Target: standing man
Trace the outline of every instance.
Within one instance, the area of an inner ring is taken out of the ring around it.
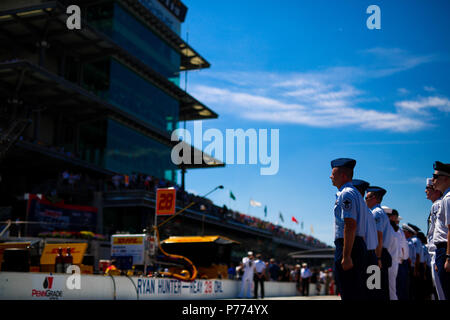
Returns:
[[[409,300],[409,261],[408,263],[409,257],[409,249],[408,242],[406,238],[405,234],[402,228],[398,228],[397,233],[399,234],[400,242],[401,253],[396,282],[396,288],[397,296],[398,300]],[[398,227],[401,218],[398,214],[397,210],[393,210],[393,213],[396,218],[396,223]]]
[[[365,240],[367,251],[367,255],[366,270],[369,266],[374,265],[378,265],[378,262],[375,250],[378,244],[378,239],[376,225],[375,220],[370,210],[364,201],[363,209],[366,210],[367,220],[364,240]],[[353,186],[359,191],[363,199],[364,199],[366,191],[370,184],[366,181],[357,179],[353,179],[352,182]],[[366,285],[367,294],[367,298],[371,300],[380,300],[381,296],[381,290],[376,288],[369,289],[369,286]],[[366,283],[371,274],[366,273],[365,279]]]
[[[415,248],[415,257],[414,266],[413,279],[414,283],[413,284],[413,288],[415,300],[424,300],[424,294],[422,286],[423,282],[423,265],[424,259],[423,244],[421,240],[419,239],[418,235],[421,229],[410,223],[407,224],[415,230],[415,234],[411,238],[412,243]]]
[[[393,235],[394,231],[385,212],[381,207],[381,203],[386,192],[386,190],[380,187],[371,186],[367,189],[368,193],[365,199],[367,205],[371,210],[377,226],[378,244],[376,250],[378,265],[381,270],[381,291],[382,300],[389,300],[389,280],[388,271],[392,264],[392,258],[388,250],[388,248],[392,247]]]
[[[301,277],[301,281],[302,295],[305,296],[309,296],[309,285],[311,278],[312,274],[308,267],[307,263],[303,263],[302,266],[301,272],[300,273]]]
[[[410,294],[409,298],[412,300],[417,300],[417,283],[416,279],[419,272],[418,269],[418,265],[420,262],[420,253],[422,250],[418,244],[416,235],[417,233],[416,229],[412,227],[410,223],[401,225],[404,231],[406,239],[407,237],[409,252],[409,256],[408,260],[410,269],[409,271],[410,277],[410,291],[409,289]]]
[[[255,265],[254,286],[254,298],[257,299],[258,297],[258,289],[260,283],[261,289],[261,298],[264,299],[264,284],[265,278],[266,264],[261,258],[261,254],[257,254],[256,257]]]
[[[367,221],[367,214],[363,209],[363,200],[360,193],[354,187],[351,182],[353,178],[353,171],[356,164],[356,160],[345,158],[340,158],[331,161],[331,166],[332,170],[330,178],[333,184],[338,190],[334,207],[335,223],[335,244],[336,248],[335,253],[334,269],[336,284],[343,300],[363,300],[366,298],[365,281],[365,275],[366,257],[367,251],[364,239]]]
[[[431,272],[429,269],[431,264],[430,261],[431,260],[430,255],[428,251],[427,244],[427,239],[423,232],[419,232],[417,235],[422,244],[423,259],[421,261],[421,267],[420,265],[421,271],[421,286],[422,296],[424,300],[431,300],[432,286],[431,276]]]
[[[270,281],[278,281],[279,273],[280,270],[279,267],[274,258],[271,258],[270,261],[268,269],[270,277]]]
[[[389,285],[389,294],[390,300],[398,300],[396,287],[397,283],[396,278],[397,280],[398,270],[402,254],[401,253],[401,236],[398,232],[399,228],[397,224],[398,213],[397,210],[388,208],[387,209],[383,208],[383,210],[388,214],[390,224],[394,231],[393,236],[394,241],[391,243],[391,247],[387,249],[391,255],[392,259],[392,266],[388,269]]]
[[[436,217],[433,238],[434,245],[436,246],[436,258],[435,258],[438,275],[446,300],[450,300],[450,235],[449,231],[450,227],[450,164],[445,164],[436,160],[434,164],[433,184],[434,188],[442,192],[443,194]]]
[[[241,289],[238,297],[243,299],[244,293],[245,290],[247,294],[247,298],[251,298],[251,285],[253,281],[254,275],[255,266],[253,252],[249,250],[247,257],[244,257],[242,261],[242,267],[244,271],[242,278],[242,280]]]
[[[442,197],[442,192],[434,188],[433,183],[431,178],[428,177],[425,191],[427,199],[432,202],[432,204],[428,220],[427,241],[427,246],[429,254],[431,259],[430,263],[431,275],[433,280],[433,284],[435,289],[434,295],[437,295],[436,299],[445,300],[445,296],[441,286],[440,282],[435,266],[436,251],[436,247],[433,242],[433,236],[435,227],[436,217],[440,207],[440,201]]]

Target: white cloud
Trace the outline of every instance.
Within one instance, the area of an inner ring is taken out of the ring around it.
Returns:
[[[450,100],[445,97],[432,96],[430,97],[421,97],[416,100],[409,100],[401,101],[394,104],[397,108],[412,112],[419,113],[424,113],[425,110],[434,108],[440,111],[445,112],[450,112]]]
[[[208,77],[213,79],[214,85],[194,85],[191,89],[192,94],[221,113],[231,113],[248,119],[276,123],[288,123],[325,128],[351,126],[372,130],[385,130],[397,132],[404,132],[420,130],[431,125],[426,117],[417,115],[423,110],[433,108],[448,112],[450,107],[450,101],[444,97],[432,97],[397,102],[390,110],[382,111],[373,109],[368,103],[372,101],[380,102],[379,98],[371,96],[366,92],[356,87],[357,83],[370,79],[386,76],[412,68],[432,60],[433,56],[415,56],[401,49],[372,48],[359,53],[369,55],[381,61],[368,67],[348,66],[339,66],[317,71],[298,73],[240,72],[214,73]],[[410,92],[401,87],[397,92],[405,94]]]
[[[401,132],[423,129],[427,124],[421,120],[406,117],[402,114],[377,111],[354,106],[348,98],[358,95],[358,90],[336,91],[331,91],[315,97],[302,97],[302,99],[309,100],[309,104],[291,103],[282,102],[283,92],[278,98],[261,96],[204,86],[198,86],[193,89],[196,96],[206,103],[212,104],[220,109],[220,112],[231,112],[251,120],[266,121],[274,123],[288,123],[327,128],[351,125],[372,130],[387,130]]]

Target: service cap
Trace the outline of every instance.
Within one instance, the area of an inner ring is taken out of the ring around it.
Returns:
[[[417,235],[417,232],[407,224],[402,224],[402,229],[405,231],[407,231],[415,235],[416,233]]]
[[[352,169],[354,169],[354,168],[356,164],[356,160],[348,158],[339,158],[331,161],[331,166],[332,168],[339,167],[344,167]]]
[[[360,191],[364,193],[370,185],[369,182],[363,180],[357,179],[353,179],[352,182],[353,186],[359,190]]]
[[[446,174],[450,175],[450,164],[446,164],[439,161],[435,161],[435,163],[433,165],[433,169],[437,171],[443,172],[444,173],[448,173]]]
[[[376,186],[370,186],[367,188],[367,192],[373,192],[382,196],[383,197],[387,192],[386,190],[380,187]]]
[[[393,209],[389,207],[385,206],[380,207],[382,208],[387,215],[391,215],[393,213]]]

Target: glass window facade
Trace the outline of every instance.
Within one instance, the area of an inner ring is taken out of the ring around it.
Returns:
[[[125,49],[148,66],[179,86],[180,67],[181,61],[180,54],[163,40],[157,36],[147,27],[118,4],[114,2],[109,2],[103,4],[90,7],[88,11],[88,22],[100,31],[106,34],[117,44]]]
[[[179,111],[179,102],[174,98],[170,96],[116,60],[112,58],[102,61],[85,65],[83,75],[83,86],[103,99],[138,118],[141,119],[159,129],[171,133],[177,126]]]
[[[95,165],[105,168],[105,154],[107,142],[107,124],[108,124],[106,119],[105,119],[82,123],[79,129],[79,154],[82,159]]]
[[[111,119],[105,119],[86,123],[80,127],[80,134],[79,145],[80,155],[82,159],[106,169],[124,174],[128,174],[135,172],[149,174],[159,178],[163,178],[176,183],[177,176],[176,172],[177,168],[171,161],[171,148],[152,139],[126,126]]]
[[[174,181],[176,177],[174,172],[177,168],[171,161],[171,148],[158,142],[135,131],[113,120],[108,120],[108,138],[105,156],[105,167],[110,170],[125,173],[129,173],[136,172],[148,174],[161,178],[170,178],[169,180]],[[172,172],[169,176],[166,172]]]

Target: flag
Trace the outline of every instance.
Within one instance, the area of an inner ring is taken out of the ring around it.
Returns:
[[[314,232],[314,230],[312,224],[310,228],[311,234],[315,233]]]
[[[304,222],[302,220],[301,224],[301,228],[303,231],[304,227]]]
[[[284,221],[284,219],[282,214],[280,211],[279,216],[280,219],[283,223]]]
[[[292,217],[292,221],[297,224],[299,223],[295,217],[293,215]]]
[[[231,190],[230,192],[230,198],[234,200],[236,200],[236,199],[233,193],[232,192]]]
[[[264,216],[267,217],[267,207],[265,204],[264,211]]]
[[[253,200],[250,200],[250,205],[253,207],[261,207],[262,205],[261,203]]]

